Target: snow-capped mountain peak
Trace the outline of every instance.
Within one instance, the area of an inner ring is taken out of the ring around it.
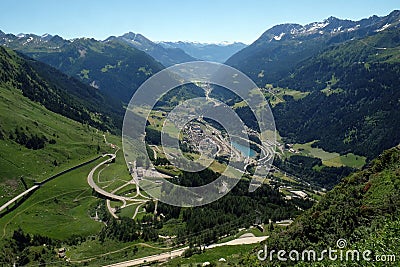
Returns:
[[[306,25],[294,24],[289,24],[291,23],[277,25],[265,31],[261,37],[256,42],[269,42],[289,40],[299,38],[299,42],[303,39],[325,37],[331,37],[340,34],[354,32],[363,29],[368,32],[378,32],[383,31],[394,26],[398,27],[400,24],[400,11],[393,11],[392,13],[385,17],[372,16],[372,17],[358,21],[354,21],[345,19],[340,19],[332,16],[320,22],[314,22]]]

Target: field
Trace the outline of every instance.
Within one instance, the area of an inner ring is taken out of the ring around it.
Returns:
[[[262,90],[264,90],[264,94],[269,101],[270,106],[276,106],[277,104],[285,102],[284,98],[282,97],[286,96],[290,96],[294,98],[296,100],[306,97],[309,93],[310,92],[303,92],[286,88],[275,87],[275,88],[271,85],[267,84],[265,88]]]
[[[278,179],[292,183],[299,183],[298,181],[294,180],[294,179],[278,170],[277,170],[271,175],[275,178],[279,178]]]
[[[332,89],[333,84],[334,85],[338,82],[337,78],[333,75],[332,74],[331,80],[327,82],[326,81],[327,87],[325,89],[321,90],[326,96],[328,96],[332,94],[339,94],[344,92],[344,90],[340,88]]]
[[[344,90],[339,88],[335,89],[326,88],[320,91],[322,92],[327,96],[331,95],[332,94],[338,94],[343,92]]]
[[[294,144],[293,148],[301,152],[301,155],[309,156],[313,157],[320,158],[325,166],[338,167],[342,166],[346,166],[354,168],[360,168],[364,166],[366,162],[366,158],[361,156],[355,155],[353,153],[349,153],[345,155],[341,155],[336,153],[327,152],[320,148],[312,147],[313,142],[302,144]]]

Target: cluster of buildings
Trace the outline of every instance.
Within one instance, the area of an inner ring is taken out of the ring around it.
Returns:
[[[295,149],[294,148],[294,144],[291,144],[289,143],[285,145],[285,146],[289,152],[296,154],[300,154],[300,151],[299,151]]]
[[[217,145],[214,140],[207,135],[203,130],[199,124],[195,123],[190,123],[186,125],[185,125],[183,130],[184,136],[182,143],[187,144],[187,145],[190,149],[201,153],[205,151],[207,151],[211,154],[215,154],[218,150]]]
[[[297,198],[305,200],[309,198],[308,194],[304,191],[295,189],[290,186],[280,186],[279,188],[279,192],[283,192],[285,191],[290,193],[290,195],[286,195],[285,198],[286,200],[290,200],[294,198]]]

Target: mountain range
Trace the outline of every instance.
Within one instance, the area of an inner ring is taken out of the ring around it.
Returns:
[[[53,36],[48,34],[40,36],[33,34],[22,34],[14,35],[0,32],[0,45],[19,51],[35,59],[50,65],[73,77],[77,78],[95,88],[120,101],[127,103],[140,84],[153,74],[170,65],[192,61],[201,59],[189,55],[179,47],[167,47],[151,41],[142,35],[130,32],[118,37],[112,36],[103,41],[96,40],[91,38],[81,38],[70,40],[66,40],[57,35]],[[232,49],[231,45],[203,45],[201,49],[205,54],[214,55],[206,59],[216,61],[221,60],[220,56],[227,58],[240,48],[241,44],[233,44],[238,48]],[[190,44],[187,42],[186,49],[190,51]],[[194,43],[192,47],[198,47]]]
[[[140,50],[136,49],[125,43],[117,40],[98,41],[94,39],[86,38],[82,38],[71,40],[65,40],[58,36],[44,36],[24,35],[16,36],[8,34],[0,38],[3,45],[21,52],[33,58],[56,68],[68,75],[79,79],[83,82],[91,86],[120,101],[128,102],[136,89],[151,75],[163,69],[163,66],[148,54]]]

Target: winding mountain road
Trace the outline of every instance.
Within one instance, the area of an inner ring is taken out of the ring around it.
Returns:
[[[110,158],[100,163],[91,170],[87,177],[87,181],[90,187],[96,191],[99,194],[106,197],[107,198],[120,201],[124,203],[127,201],[137,201],[139,200],[132,197],[126,197],[114,194],[103,189],[96,184],[93,178],[94,174],[98,168],[105,164],[110,163],[116,158],[116,154],[118,150],[118,148],[115,154],[106,154],[102,156],[105,157],[110,157]]]
[[[123,202],[126,201],[127,198],[122,196],[116,195],[112,193],[108,192],[101,188],[94,182],[93,177],[94,174],[97,169],[103,165],[107,163],[111,163],[116,157],[116,153],[114,154],[106,154],[102,156],[104,157],[109,156],[110,158],[100,163],[92,169],[88,175],[87,179],[89,186],[101,195],[111,199],[118,200]]]
[[[139,212],[139,208],[151,198],[143,195],[140,191],[138,177],[137,175],[136,160],[133,164],[133,169],[136,170],[131,173],[133,179],[128,182],[110,192],[105,190],[96,184],[93,177],[95,173],[99,168],[105,164],[111,163],[115,160],[117,153],[120,149],[118,146],[108,142],[104,134],[103,136],[105,143],[115,149],[116,149],[114,153],[106,154],[102,157],[110,157],[110,158],[100,163],[91,170],[87,177],[87,181],[90,187],[94,190],[99,194],[107,198],[106,202],[107,208],[110,213],[114,218],[118,218],[114,210],[111,206],[111,200],[115,200],[123,202],[121,208],[127,207],[127,201],[138,204],[138,205],[132,218],[133,220]],[[127,197],[115,194],[116,192],[130,184],[136,184],[136,192],[135,196]],[[99,176],[98,179],[99,182]]]

